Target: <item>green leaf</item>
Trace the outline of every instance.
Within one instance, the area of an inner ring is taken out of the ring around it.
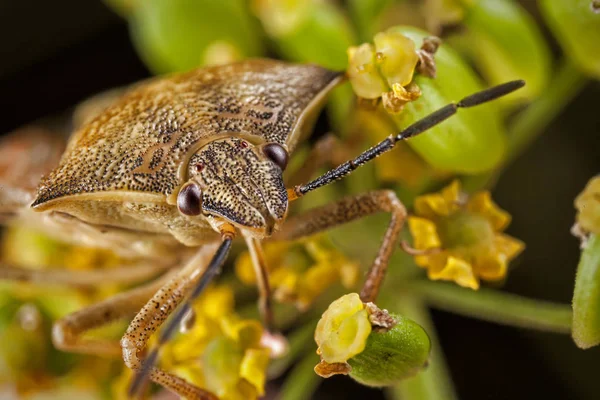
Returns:
[[[501,324],[561,333],[567,333],[571,331],[571,324],[572,314],[570,305],[531,299],[486,288],[475,291],[457,286],[453,284],[418,280],[407,285],[407,289],[422,297],[428,303],[436,308],[455,313]]]
[[[251,17],[245,0],[213,0],[207,1],[185,0],[146,0],[138,3],[133,11],[130,21],[133,39],[140,54],[151,70],[161,73],[185,71],[205,64],[260,55],[262,51],[259,28]]]
[[[581,255],[576,277],[573,301],[573,328],[572,333],[574,341],[581,348],[585,349],[600,344],[600,236],[592,234],[588,241],[586,246]]]
[[[516,79],[523,79],[528,83],[524,88],[504,98],[503,101],[513,102],[525,99],[529,100],[541,94],[548,83],[551,67],[550,52],[538,27],[533,19],[515,0],[480,0],[471,7],[467,8],[463,24],[468,28],[463,39],[462,45],[488,82],[493,85]]]
[[[573,59],[580,69],[596,79],[600,79],[600,7],[593,8],[594,1],[590,0],[541,0],[539,3],[541,11],[566,55]]]
[[[419,136],[406,142],[431,165],[441,170],[458,173],[475,174],[491,170],[501,162],[505,151],[505,136],[503,127],[497,111],[497,104],[491,103],[467,109],[462,109],[454,116]],[[450,103],[484,88],[472,69],[446,44],[442,44],[435,55],[437,67],[437,77],[432,79],[418,74],[414,80],[421,89],[422,95],[419,99],[406,105],[405,109],[394,118],[398,127],[401,129]],[[410,27],[395,27],[389,29],[401,32],[415,41],[417,48],[421,46],[423,38],[429,36],[426,32]]]

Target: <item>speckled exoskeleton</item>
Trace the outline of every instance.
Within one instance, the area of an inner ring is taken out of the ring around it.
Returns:
[[[328,93],[345,78],[344,74],[311,65],[298,65],[268,60],[251,60],[229,65],[212,67],[144,82],[111,99],[98,115],[86,119],[70,138],[57,166],[44,176],[37,190],[17,190],[19,183],[1,188],[0,216],[12,212],[63,239],[112,249],[125,257],[134,256],[149,260],[147,264],[114,270],[104,276],[96,272],[66,273],[59,271],[35,271],[6,266],[0,269],[1,278],[84,284],[99,282],[137,282],[185,260],[184,266],[154,282],[123,293],[68,316],[54,324],[53,339],[56,346],[64,350],[98,354],[122,354],[127,367],[139,371],[134,391],[146,377],[189,399],[213,399],[214,395],[154,366],[158,353],[155,349],[144,357],[147,341],[183,300],[187,299],[159,334],[159,345],[165,342],[181,323],[192,302],[222,266],[234,238],[241,236],[247,243],[259,279],[260,307],[267,329],[272,327],[268,280],[260,243],[265,239],[291,240],[313,234],[377,212],[391,213],[391,219],[379,251],[369,271],[361,295],[364,302],[374,301],[407,213],[393,191],[381,190],[349,197],[286,219],[290,202],[323,185],[331,183],[392,148],[398,142],[422,132],[450,117],[461,107],[469,107],[511,92],[524,84],[520,81],[497,86],[445,107],[310,182],[286,188],[283,173],[296,146],[308,136]],[[83,332],[137,312],[120,343],[82,338]],[[332,154],[332,139],[318,142],[304,172],[295,177],[309,177],[321,160]],[[54,162],[57,152],[33,153],[27,165],[37,171]],[[16,164],[4,162],[10,169]]]

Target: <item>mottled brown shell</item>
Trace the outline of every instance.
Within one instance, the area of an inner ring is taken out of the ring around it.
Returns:
[[[286,146],[291,151],[311,120],[306,114],[312,114],[327,93],[341,78],[340,74],[317,66],[291,64],[270,60],[250,60],[230,65],[210,67],[168,77],[153,79],[134,88],[101,114],[86,124],[73,135],[58,167],[41,182],[33,207],[54,199],[78,194],[117,191],[128,191],[157,194],[169,196],[183,182],[178,174],[181,165],[187,162],[199,145],[219,136],[234,133],[256,138],[258,142],[276,142]]]

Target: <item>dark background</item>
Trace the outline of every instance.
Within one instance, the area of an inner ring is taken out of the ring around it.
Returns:
[[[149,75],[131,45],[126,23],[97,0],[0,0],[0,132],[5,133],[22,125],[50,115],[65,114],[78,102],[102,90],[136,81]],[[514,217],[509,233],[527,242],[527,248],[518,265],[509,276],[505,290],[536,298],[570,303],[579,253],[578,242],[568,233],[574,218],[573,200],[590,177],[600,172],[600,103],[600,84],[591,81],[585,89],[555,120],[544,135],[503,175],[495,190],[495,200]],[[460,399],[600,399],[600,349],[578,350],[568,336],[515,329],[435,311],[433,315]],[[321,385],[317,398],[377,398],[380,393],[359,386],[344,378],[332,378]],[[523,1],[535,16],[535,1]]]

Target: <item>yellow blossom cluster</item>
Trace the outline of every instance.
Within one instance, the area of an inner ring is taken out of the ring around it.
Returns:
[[[414,207],[414,215],[409,218],[408,223],[414,242],[415,261],[418,265],[427,269],[429,278],[435,280],[448,280],[472,289],[479,289],[480,280],[495,281],[503,279],[506,275],[508,262],[517,256],[524,248],[524,244],[520,241],[502,233],[510,221],[510,215],[496,206],[491,199],[490,193],[486,191],[479,192],[468,198],[461,193],[459,181],[455,181],[439,192],[421,196],[416,199]]]
[[[415,69],[419,60],[418,54],[413,41],[399,32],[388,31],[378,33],[374,38],[374,44],[366,43],[356,47],[349,47],[348,52],[349,63],[348,70],[348,75],[354,91],[359,97],[367,99],[375,99],[382,98],[384,107],[390,113],[399,113],[405,103],[416,100],[422,93],[416,85],[411,83]]]
[[[205,388],[224,400],[245,400],[256,399],[264,394],[264,387],[266,379],[266,371],[270,356],[270,350],[261,344],[264,331],[259,321],[243,319],[236,314],[234,308],[234,295],[230,286],[223,285],[209,288],[194,305],[193,314],[189,316],[185,334],[179,336],[165,346],[161,361],[163,367],[199,386]]]
[[[334,284],[340,282],[346,288],[354,287],[359,277],[359,267],[358,263],[351,261],[335,248],[326,235],[318,235],[303,240],[291,242],[274,242],[266,243],[264,247],[265,257],[269,274],[269,283],[274,292],[275,299],[279,301],[293,303],[301,310],[308,308],[317,297]],[[236,273],[242,282],[249,284],[256,284],[256,277],[250,256],[247,252],[236,259]]]

